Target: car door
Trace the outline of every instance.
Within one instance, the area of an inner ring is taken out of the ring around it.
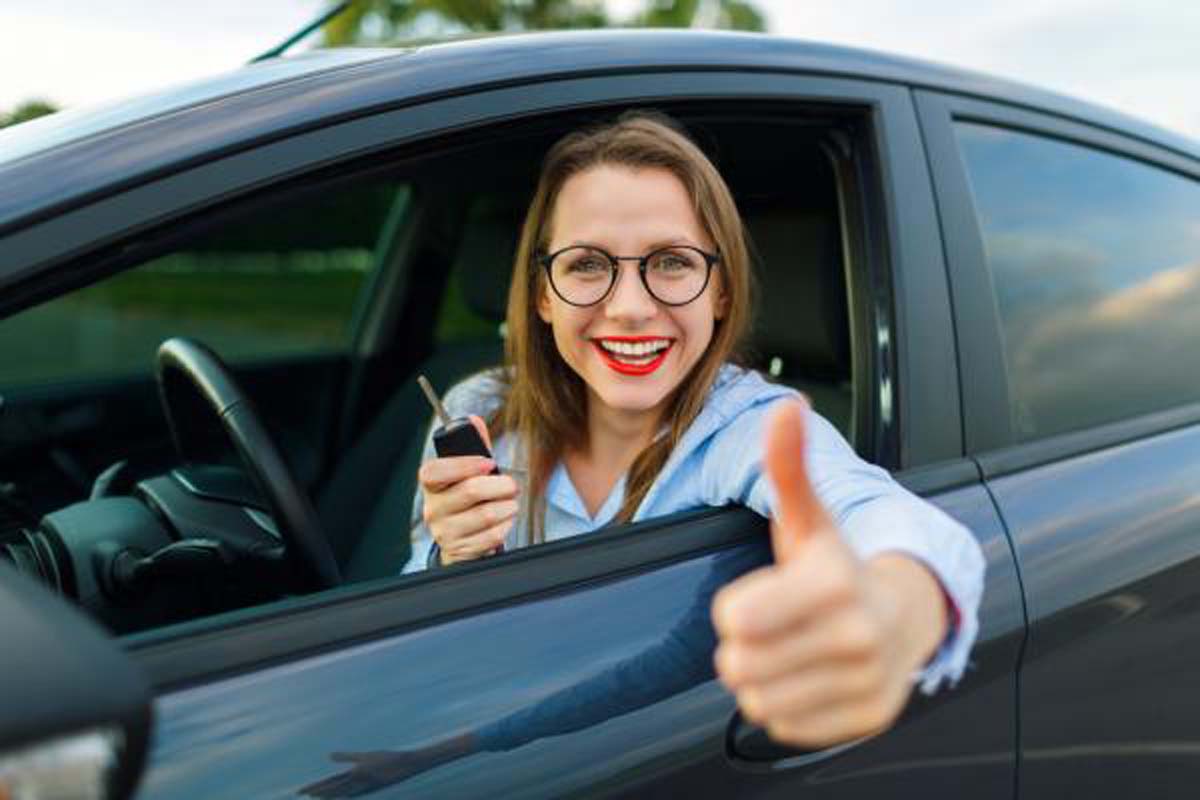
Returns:
[[[1195,502],[1200,462],[1200,392],[1195,381],[1200,334],[1195,313],[1200,255],[1200,159],[1153,131],[1113,132],[1133,124],[1122,120],[1103,129],[1056,116],[948,95],[922,94],[922,120],[930,142],[959,318],[968,452],[976,457],[1014,541],[1031,625],[1021,671],[1021,797],[1166,797],[1188,792],[1199,776],[1193,747],[1200,700],[1193,675],[1200,661],[1197,577],[1200,561],[1200,511]]]
[[[384,579],[128,637],[126,646],[155,682],[159,724],[142,793],[147,797],[336,795],[378,791],[380,796],[542,796],[740,793],[749,796],[851,797],[901,793],[937,797],[1010,797],[1015,765],[1015,666],[1025,624],[1009,544],[974,464],[963,459],[947,286],[915,115],[907,89],[836,78],[705,72],[702,91],[688,73],[609,76],[479,92],[345,125],[312,148],[325,158],[403,139],[434,145],[438,131],[483,123],[494,114],[546,114],[584,104],[614,107],[646,101],[753,98],[794,105],[842,103],[864,122],[861,162],[863,249],[879,253],[856,290],[872,310],[855,335],[871,339],[857,402],[871,407],[862,446],[975,532],[989,561],[982,630],[971,669],[958,687],[915,702],[895,730],[846,751],[805,754],[774,746],[738,723],[732,699],[712,677],[708,608],[715,589],[769,559],[763,521],[744,511],[722,509],[694,512],[552,544],[443,573]],[[287,142],[264,146],[253,163],[278,165]]]

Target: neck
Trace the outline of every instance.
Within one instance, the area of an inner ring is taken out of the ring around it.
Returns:
[[[621,411],[605,407],[593,396],[589,399],[588,418],[588,435],[587,458],[595,465],[605,465],[615,470],[618,475],[627,471],[637,456],[653,439],[658,429],[660,413],[656,410],[637,412]]]

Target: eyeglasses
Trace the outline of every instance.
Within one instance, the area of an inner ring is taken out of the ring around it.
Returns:
[[[720,254],[712,254],[691,246],[674,246],[657,249],[643,256],[615,256],[602,249],[590,246],[574,245],[537,258],[546,271],[552,290],[567,304],[584,307],[597,304],[609,295],[618,278],[620,261],[637,261],[642,284],[653,298],[664,305],[681,306],[690,303],[703,293],[710,279],[712,267],[721,261]]]

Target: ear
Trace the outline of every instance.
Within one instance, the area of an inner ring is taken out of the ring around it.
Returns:
[[[551,307],[550,288],[547,282],[543,280],[541,283],[541,288],[538,294],[537,309],[539,317],[547,324],[551,324]]]
[[[714,320],[720,321],[727,315],[730,303],[730,298],[723,281],[718,281],[713,299],[713,308]]]

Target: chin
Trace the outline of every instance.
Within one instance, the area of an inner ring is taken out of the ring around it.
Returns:
[[[611,388],[598,396],[602,403],[612,409],[624,412],[631,412],[636,413],[653,411],[659,409],[666,398],[667,394],[659,392],[652,392],[642,389],[620,390]]]

